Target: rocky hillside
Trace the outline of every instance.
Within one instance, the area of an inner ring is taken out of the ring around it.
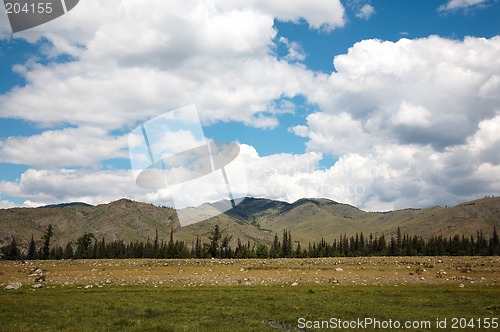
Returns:
[[[199,235],[205,242],[214,225],[218,223],[226,234],[232,235],[232,245],[234,246],[238,238],[244,243],[248,241],[270,243],[277,232],[280,236],[284,229],[290,230],[294,241],[306,243],[324,238],[328,241],[339,238],[340,234],[352,235],[356,233],[379,235],[384,234],[389,236],[396,233],[398,226],[404,234],[419,235],[428,238],[434,235],[452,236],[456,234],[475,235],[479,229],[488,237],[495,226],[500,230],[500,197],[489,197],[449,207],[431,207],[424,209],[411,209],[380,213],[363,211],[355,207],[325,199],[303,199],[290,203],[265,199],[247,198],[235,208],[226,213],[200,223],[184,227],[179,226],[175,210],[123,199],[107,204],[92,206],[81,204],[67,204],[38,208],[17,208],[0,210],[0,246],[7,244],[13,236],[25,248],[31,237],[40,242],[48,225],[52,224],[54,228],[53,244],[63,244],[75,240],[86,232],[93,232],[98,239],[104,237],[110,241],[121,239],[126,242],[153,239],[157,230],[160,239],[169,239],[170,230],[174,230],[175,238],[191,244]]]

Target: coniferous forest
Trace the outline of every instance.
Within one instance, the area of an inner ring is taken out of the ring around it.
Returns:
[[[32,235],[27,251],[22,251],[14,237],[10,244],[0,248],[0,257],[5,260],[64,259],[107,259],[142,258],[306,258],[329,257],[390,256],[493,256],[500,255],[500,241],[495,227],[490,238],[485,237],[480,229],[475,236],[468,237],[457,235],[453,237],[435,236],[426,240],[419,236],[403,234],[398,227],[396,236],[388,238],[384,235],[376,237],[371,234],[366,236],[362,233],[351,236],[342,235],[331,243],[323,239],[318,242],[302,243],[294,242],[290,231],[284,229],[281,237],[275,234],[273,243],[269,246],[265,244],[243,243],[237,238],[237,245],[233,248],[229,244],[232,239],[230,235],[224,234],[217,224],[211,231],[207,242],[203,242],[199,236],[191,243],[175,240],[173,229],[168,240],[159,239],[157,231],[153,241],[149,239],[145,242],[134,242],[126,243],[120,240],[107,242],[104,237],[98,239],[91,233],[85,233],[73,242],[69,242],[64,246],[51,246],[51,241],[54,234],[52,225],[48,225],[42,240],[42,245],[38,247]]]

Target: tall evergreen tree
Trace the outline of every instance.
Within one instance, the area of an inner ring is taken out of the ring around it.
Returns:
[[[208,246],[209,253],[212,258],[220,258],[220,249],[219,251],[220,242],[222,238],[222,232],[218,224],[216,224],[211,232],[211,234],[209,237],[210,242]]]
[[[489,242],[489,254],[492,255],[500,255],[500,242],[496,227],[494,227],[492,236]]]
[[[49,224],[43,237],[42,257],[40,258],[45,259],[49,259],[50,257],[50,242],[53,235],[53,226],[50,224]]]
[[[27,258],[28,260],[32,260],[37,259],[37,254],[36,243],[35,243],[33,235],[32,234],[28,251]]]
[[[73,246],[71,241],[67,243],[64,250],[63,257],[65,259],[72,259],[74,255]]]
[[[277,234],[276,232],[273,243],[270,250],[270,258],[276,258],[281,257],[282,252],[281,251],[281,245]]]

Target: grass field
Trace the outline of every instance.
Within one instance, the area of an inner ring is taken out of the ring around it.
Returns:
[[[313,260],[255,260],[201,261],[151,260],[40,262],[0,262],[0,269],[0,323],[0,331],[289,331],[311,331],[316,323],[358,320],[373,319],[381,323],[410,321],[421,326],[417,330],[436,330],[436,319],[443,323],[446,318],[446,330],[486,331],[484,324],[500,317],[499,257],[479,258],[453,258],[394,258],[321,259]],[[42,288],[34,289],[35,268],[44,271],[45,281],[39,282]],[[453,318],[465,318],[468,325],[466,329],[452,329]],[[14,281],[20,282],[24,285],[18,290],[4,290],[4,286]],[[374,328],[370,330],[391,330],[388,328]]]

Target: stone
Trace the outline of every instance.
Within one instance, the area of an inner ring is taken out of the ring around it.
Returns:
[[[5,287],[5,290],[16,290],[22,287],[22,284],[19,282],[15,282],[10,284]]]
[[[297,286],[300,284],[298,282],[294,282],[293,284],[292,282],[292,286]]]
[[[34,289],[38,289],[43,287],[43,285],[39,283],[35,284],[33,284],[32,287]]]
[[[44,282],[45,280],[45,275],[39,275],[35,278],[35,282]]]
[[[340,272],[345,271],[341,268],[336,268],[335,270],[336,272]]]

